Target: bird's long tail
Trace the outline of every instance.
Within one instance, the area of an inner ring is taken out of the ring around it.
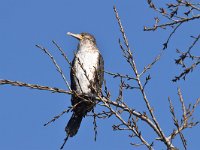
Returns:
[[[68,137],[72,137],[76,135],[80,126],[83,116],[84,115],[78,114],[77,114],[74,112],[69,121],[65,129],[65,130],[67,134],[66,138],[64,139],[64,143],[62,145],[60,149],[63,149],[68,139]]]
[[[67,125],[65,129],[66,132],[69,137],[72,137],[76,135],[80,126],[83,116],[84,115],[78,114],[77,114],[74,112]]]

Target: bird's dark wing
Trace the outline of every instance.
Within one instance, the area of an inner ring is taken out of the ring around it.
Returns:
[[[104,61],[102,56],[99,52],[99,55],[97,67],[95,72],[94,87],[96,87],[97,92],[100,93],[101,93],[101,90],[104,79]]]
[[[74,58],[71,65],[70,76],[71,84],[71,88],[72,90],[76,90],[76,83],[75,74],[75,70],[74,66],[76,57],[74,57]]]
[[[75,65],[76,60],[77,62],[76,58],[77,60],[76,56],[75,56],[72,62],[71,67],[70,73],[71,85],[71,90],[76,91],[77,89],[78,83],[76,82],[78,82],[75,75],[76,70]],[[73,106],[80,101],[77,97],[76,98],[74,94],[72,94],[71,101],[72,106]]]

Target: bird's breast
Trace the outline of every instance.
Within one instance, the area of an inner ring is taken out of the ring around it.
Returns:
[[[90,83],[93,82],[94,82],[95,74],[95,70],[97,69],[98,65],[99,52],[97,51],[83,51],[85,52],[79,51],[76,55],[74,66],[75,70],[75,76],[77,91],[75,92],[81,93],[90,94],[91,90]]]

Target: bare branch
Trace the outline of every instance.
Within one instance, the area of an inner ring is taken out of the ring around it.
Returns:
[[[142,94],[144,100],[146,104],[148,110],[152,118],[154,123],[155,123],[156,127],[157,128],[159,132],[157,133],[158,135],[166,145],[168,148],[172,148],[174,147],[171,142],[167,139],[162,130],[160,127],[159,123],[157,121],[155,116],[154,115],[152,107],[150,105],[149,100],[148,100],[142,84],[140,80],[138,72],[135,61],[134,61],[131,50],[130,49],[127,38],[124,31],[122,24],[117,11],[116,7],[114,7],[114,10],[116,18],[118,22],[118,24],[120,28],[120,30],[122,34],[123,39],[127,49],[125,54],[127,59],[128,64],[129,63],[133,70],[135,74],[137,81],[139,87]]]
[[[125,121],[123,119],[116,111],[114,111],[106,101],[101,101],[104,103],[105,107],[106,107],[120,120],[122,124],[128,128],[128,130],[131,130],[141,141],[148,149],[152,150],[153,149],[149,143],[142,137],[141,133],[138,132],[135,127],[132,127]]]
[[[39,85],[35,84],[30,84],[22,82],[17,81],[5,80],[1,79],[0,81],[0,85],[4,85],[6,84],[14,86],[27,87],[33,89],[42,90],[51,91],[53,93],[61,93],[68,94],[72,94],[72,92],[70,91],[68,91],[54,87],[44,86]]]
[[[58,65],[56,61],[49,51],[45,48],[39,45],[36,45],[36,47],[37,47],[45,52],[50,58],[57,69],[57,70],[61,75],[69,90],[71,91],[71,88],[67,80],[66,79],[66,78],[62,70],[59,65]]]
[[[71,64],[72,65],[67,56],[64,52],[62,48],[53,40],[52,42],[58,49],[61,53],[61,54],[65,59],[70,66],[71,68]]]
[[[191,44],[186,52],[181,52],[181,51],[177,49],[177,53],[181,54],[180,55],[178,59],[175,59],[175,63],[178,65],[182,65],[180,66],[186,69],[182,70],[184,71],[179,74],[181,75],[175,76],[175,78],[171,81],[175,82],[181,79],[181,78],[185,80],[187,74],[188,74],[193,71],[196,66],[199,65],[200,61],[200,57],[198,56],[193,56],[191,53],[192,48],[196,45],[200,38],[200,34],[196,37],[192,36],[193,39],[194,37],[194,40],[192,44]],[[187,67],[185,61],[187,60],[185,59],[189,59],[193,62],[195,62],[189,67]]]
[[[167,40],[163,45],[163,50],[167,49],[168,45],[169,42],[172,36],[181,25],[183,23],[179,23],[170,34]]]
[[[184,121],[185,119],[184,124],[186,124],[187,116],[186,108],[184,102],[184,101],[180,88],[178,88],[178,91],[179,99],[181,103],[183,114],[183,119]]]
[[[181,78],[185,80],[186,79],[186,75],[191,72],[192,72],[195,67],[199,64],[200,64],[200,59],[198,60],[193,64],[189,67],[185,69],[184,70],[179,76],[175,76],[175,78],[171,80],[174,82],[175,82],[181,79]]]
[[[114,73],[106,71],[103,71],[106,73],[112,76],[114,77],[112,78],[121,77],[119,78],[124,78],[128,80],[136,80],[136,78],[132,77],[131,77],[128,75],[123,75],[120,73]]]
[[[172,104],[172,102],[169,97],[168,99],[170,106],[170,112],[171,112],[174,123],[174,125],[175,125],[177,129],[173,131],[169,137],[167,138],[170,140],[171,140],[177,136],[175,135],[178,135],[179,134],[185,150],[187,149],[187,145],[186,140],[183,135],[182,132],[184,129],[191,128],[197,125],[200,122],[193,122],[193,118],[191,118],[193,114],[195,109],[199,103],[200,102],[200,98],[198,99],[197,100],[195,104],[194,104],[192,108],[190,107],[191,105],[187,108],[186,108],[182,94],[180,88],[178,88],[178,92],[179,100],[181,104],[181,106],[183,113],[181,121],[181,123],[179,123],[177,118],[175,114],[174,108]]]
[[[187,148],[186,149],[187,144],[183,134],[182,133],[180,129],[181,129],[179,125],[178,120],[176,117],[174,110],[174,108],[172,104],[172,102],[169,97],[168,100],[170,104],[170,111],[173,117],[174,124],[177,128],[178,133],[180,136],[182,142],[184,146],[184,149],[186,150]],[[172,135],[175,136],[174,132]]]
[[[200,15],[198,15],[188,18],[184,18],[180,20],[177,20],[173,22],[169,22],[164,24],[158,25],[155,26],[150,28],[146,27],[144,27],[144,31],[154,31],[158,28],[162,28],[174,25],[187,22],[193,20],[199,19],[200,17]]]
[[[43,125],[46,126],[60,118],[63,114],[68,113],[70,109],[66,110],[63,111],[63,112],[58,115],[54,117],[52,117],[54,118]]]
[[[94,138],[95,142],[97,138],[97,132],[98,134],[97,130],[97,126],[96,119],[97,115],[95,114],[94,109],[92,111],[93,115],[93,119],[94,131],[94,135],[95,133]]]
[[[162,53],[162,52],[157,56],[156,57],[153,61],[153,62],[148,65],[149,66],[144,67],[144,69],[139,75],[139,77],[146,73],[147,70],[151,69],[154,64],[159,60],[160,60]]]

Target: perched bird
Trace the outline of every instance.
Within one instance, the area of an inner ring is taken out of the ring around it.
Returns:
[[[104,78],[104,62],[102,57],[97,47],[95,38],[91,34],[87,33],[74,34],[69,32],[67,34],[74,37],[79,40],[78,48],[72,63],[70,75],[71,79],[71,89],[76,93],[72,95],[71,102],[73,107],[72,112],[73,110],[73,114],[67,125],[65,129],[67,136],[72,137],[77,133],[81,123],[82,119],[86,114],[92,110],[95,105],[95,97],[100,94],[101,94],[101,89]]]

